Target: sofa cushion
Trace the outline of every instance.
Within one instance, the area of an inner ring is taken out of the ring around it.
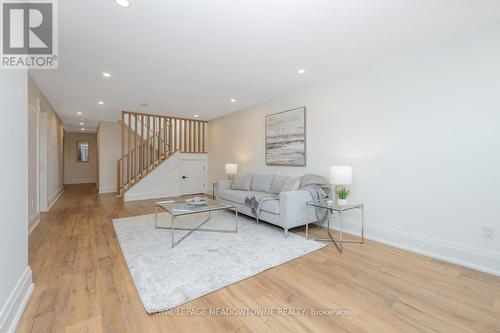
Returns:
[[[271,186],[273,179],[274,175],[253,175],[253,176],[250,189],[253,191],[270,192]]]
[[[275,199],[277,200],[268,200],[264,202],[261,206],[261,211],[263,211],[277,215],[281,214],[280,213],[280,204],[279,200]]]
[[[269,192],[275,194],[279,194],[281,191],[285,183],[290,177],[288,176],[281,176],[275,175],[272,181],[271,188]]]
[[[245,201],[246,197],[251,193],[247,191],[237,190],[224,190],[219,193],[219,197],[225,200],[241,204],[245,204]]]
[[[290,177],[285,183],[282,188],[281,190],[282,192],[287,191],[295,191],[299,189],[300,185],[300,177]]]
[[[250,187],[252,179],[252,175],[240,175],[238,174],[233,177],[231,185],[231,189],[234,190],[246,190],[246,191],[250,190]]]
[[[271,197],[274,195],[269,193],[258,191],[251,191],[247,193],[247,196],[255,196],[257,200],[260,200],[264,198]]]

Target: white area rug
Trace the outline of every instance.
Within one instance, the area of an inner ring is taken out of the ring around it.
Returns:
[[[154,313],[170,309],[219,289],[257,274],[261,272],[322,248],[324,244],[290,233],[286,238],[282,229],[265,223],[257,224],[253,219],[239,215],[238,233],[195,232],[174,248],[171,248],[171,231],[166,229],[155,229],[154,224],[154,214],[112,220],[123,253],[141,299],[147,312]],[[205,228],[234,229],[234,213],[229,211],[221,211],[212,213],[212,220],[206,224]],[[191,227],[204,220],[207,215],[199,214],[189,216],[181,220],[176,218],[176,226]],[[169,224],[167,213],[161,214],[162,224]],[[177,241],[186,232],[177,230],[174,235]]]

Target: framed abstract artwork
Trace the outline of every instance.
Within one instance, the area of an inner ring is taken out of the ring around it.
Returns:
[[[266,156],[266,165],[287,166],[306,166],[306,107],[297,108],[269,115],[265,117],[265,134]]]

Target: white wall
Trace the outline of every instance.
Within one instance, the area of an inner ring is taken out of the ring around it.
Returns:
[[[0,163],[0,210],[2,214],[0,222],[0,332],[12,332],[16,325],[33,289],[31,270],[28,265],[28,208],[26,204],[28,200],[28,147],[27,92],[27,72],[19,70],[1,70],[0,75],[0,108],[2,116],[6,121],[0,132],[0,142],[5,143],[0,146],[0,155],[3,163]]]
[[[209,122],[208,140],[209,182],[224,178],[224,162],[238,162],[240,172],[288,174],[302,174],[309,172],[327,175],[329,165],[352,165],[354,176],[351,201],[363,201],[366,205],[367,236],[373,239],[500,275],[500,112],[500,24],[488,28],[406,58],[372,67],[363,72],[312,88],[245,110]],[[264,137],[264,116],[299,106],[307,106],[307,167],[266,167],[265,162]],[[496,241],[482,238],[482,225],[493,225],[496,229]]]
[[[97,175],[97,138],[96,134],[82,133],[65,133],[64,140],[64,184],[96,183]],[[88,142],[89,144],[89,162],[77,162],[77,141]]]
[[[63,191],[63,143],[64,131],[62,122],[50,104],[32,78],[29,76],[28,85],[28,136],[29,146],[28,153],[28,190],[29,196],[28,200],[30,223],[34,224],[38,218],[37,187],[38,180],[37,161],[38,134],[37,131],[38,111],[37,100],[39,100],[40,108],[40,112],[47,114],[47,190],[48,206],[54,203],[57,198]]]
[[[99,193],[109,193],[116,192],[117,186],[117,161],[121,156],[121,140],[120,124],[117,122],[109,122],[101,121],[97,132],[98,150],[98,173],[99,177],[98,181],[99,187]]]

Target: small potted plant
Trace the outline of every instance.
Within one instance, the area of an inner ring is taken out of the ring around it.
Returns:
[[[350,190],[344,187],[343,187],[336,189],[335,192],[337,196],[337,203],[339,206],[343,206],[347,205],[347,198],[350,193]]]

